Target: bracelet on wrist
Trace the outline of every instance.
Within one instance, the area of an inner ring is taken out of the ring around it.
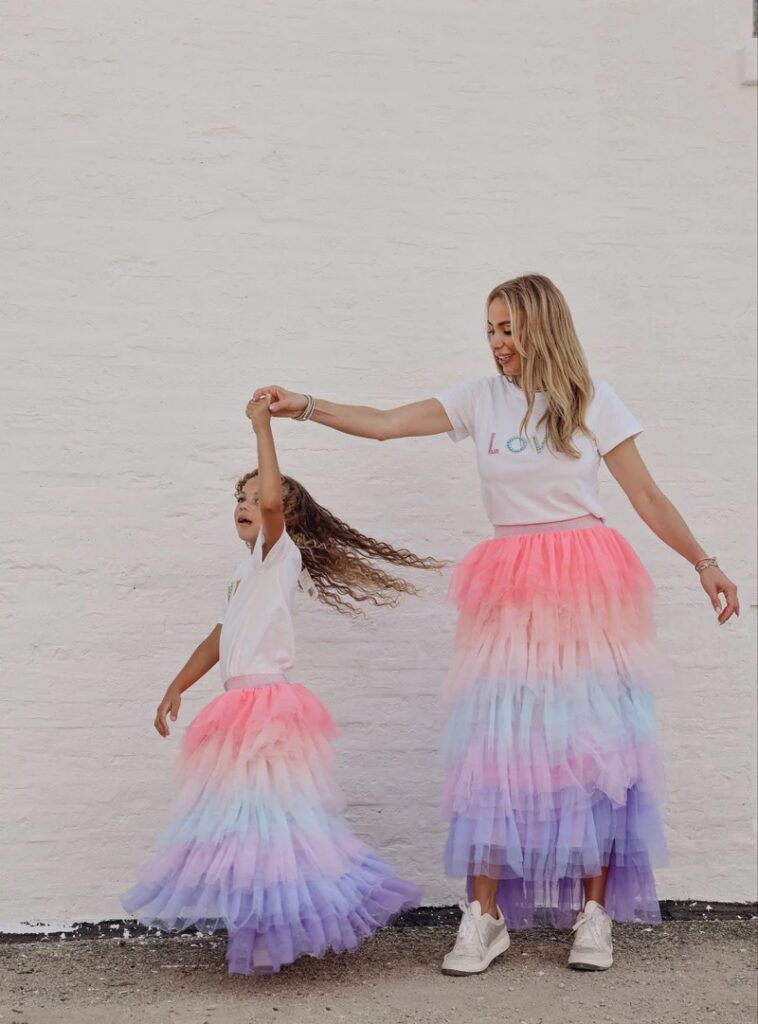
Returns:
[[[718,567],[718,562],[716,557],[706,557],[696,562],[694,566],[696,573],[701,574],[706,569],[712,567]]]
[[[315,410],[316,401],[314,397],[310,395],[305,395],[306,401],[306,405],[301,414],[295,417],[296,420],[302,422],[310,420]]]

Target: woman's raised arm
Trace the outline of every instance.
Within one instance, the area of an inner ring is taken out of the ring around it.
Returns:
[[[367,406],[347,405],[316,398],[311,420],[348,434],[382,441],[396,438],[444,433],[451,430],[452,426],[443,406],[437,399],[431,398],[386,410],[382,410]],[[267,393],[271,396],[269,410],[272,416],[284,418],[297,418],[306,410],[308,403],[307,396],[289,391],[277,385],[258,388],[253,395],[256,399]]]

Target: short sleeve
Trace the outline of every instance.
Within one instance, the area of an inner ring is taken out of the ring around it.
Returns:
[[[594,433],[599,454],[604,456],[625,440],[637,437],[644,429],[624,404],[610,385],[602,380],[595,383],[595,394],[590,408],[592,417],[588,417],[588,425]]]
[[[477,405],[482,385],[482,379],[461,384],[436,394],[436,398],[442,405],[450,421],[452,428],[448,435],[453,441],[458,442],[474,435]]]

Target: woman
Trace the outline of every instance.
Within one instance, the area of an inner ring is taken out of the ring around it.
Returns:
[[[444,864],[449,875],[468,875],[468,894],[455,947],[443,960],[444,973],[465,975],[480,972],[509,947],[508,928],[530,926],[537,906],[557,925],[569,924],[577,912],[570,967],[602,971],[612,965],[611,920],[660,920],[652,869],[666,857],[657,804],[661,773],[650,687],[656,661],[651,581],[634,552],[620,534],[605,525],[598,494],[598,472],[602,458],[642,519],[658,537],[693,565],[721,623],[739,611],[736,588],[695,539],[680,514],[656,485],[634,443],[642,428],[607,383],[592,379],[564,297],[548,278],[529,274],[498,285],[487,298],[487,334],[498,374],[455,387],[433,398],[385,411],[324,401],[271,385],[255,393],[270,393],[272,415],[313,420],[346,433],[380,440],[448,432],[454,440],[474,439],[485,507],[494,528],[494,538],[478,544],[456,568],[450,589],[459,609],[456,655],[448,686],[452,706],[443,743],[447,774],[444,804],[449,830]]]

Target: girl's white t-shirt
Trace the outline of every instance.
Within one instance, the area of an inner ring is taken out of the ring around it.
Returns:
[[[228,587],[223,614],[219,620],[222,624],[220,640],[220,670],[224,681],[234,677],[258,674],[286,676],[294,667],[295,647],[292,606],[302,566],[301,553],[285,530],[263,560],[262,556],[263,534],[261,530],[251,553],[239,565]]]
[[[590,514],[605,518],[598,491],[598,474],[601,458],[626,439],[640,434],[643,429],[607,382],[593,381],[593,396],[586,414],[586,422],[595,439],[579,433],[573,438],[580,458],[550,452],[543,426],[536,426],[546,406],[546,396],[538,392],[530,421],[522,434],[521,425],[526,409],[526,399],[522,390],[503,376],[496,375],[465,383],[436,395],[447,414],[453,428],[449,436],[457,442],[469,436],[474,440],[485,510],[493,525],[516,525],[557,522]]]

